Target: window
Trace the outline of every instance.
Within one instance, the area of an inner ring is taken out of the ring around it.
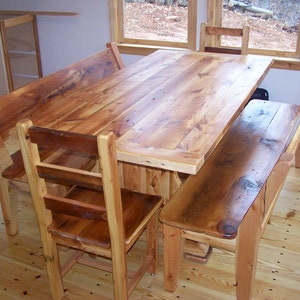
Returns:
[[[187,48],[194,50],[196,49],[196,26],[197,0],[110,0],[110,11],[112,34],[112,38],[119,43],[134,45],[144,45],[162,47],[160,46]]]
[[[119,43],[122,53],[127,53],[145,55],[150,53],[163,46],[170,47],[187,48],[193,50],[197,50],[196,43],[200,28],[197,28],[197,11],[207,8],[207,22],[211,25],[239,27],[245,24],[250,25],[250,45],[249,53],[289,58],[290,64],[293,57],[296,68],[300,69],[300,34],[299,30],[300,14],[300,0],[240,0],[236,1],[230,0],[110,0],[111,38]],[[230,43],[234,45],[234,40],[227,40],[220,43]],[[198,23],[203,22],[203,19],[199,19]],[[284,66],[290,68],[289,64]]]
[[[300,52],[299,24],[300,20],[300,0],[274,0],[270,1],[262,0],[235,1],[227,0],[208,0],[208,24],[219,25],[230,27],[241,27],[248,24],[250,28],[249,52],[256,54],[264,54],[278,56],[300,58]],[[220,42],[225,45],[232,41],[225,40]]]

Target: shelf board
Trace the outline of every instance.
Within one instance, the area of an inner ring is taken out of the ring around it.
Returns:
[[[25,11],[7,10],[0,10],[0,14],[7,15],[22,15],[26,14],[33,15],[41,15],[58,16],[73,16],[77,15],[77,12],[69,12],[43,11]]]

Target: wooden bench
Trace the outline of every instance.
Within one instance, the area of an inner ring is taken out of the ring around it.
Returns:
[[[208,244],[212,246],[234,252],[236,256],[235,274],[236,278],[236,298],[242,300],[251,299],[252,289],[254,281],[259,242],[269,218],[294,157],[295,152],[299,145],[299,106],[293,105],[253,100],[247,106],[228,131],[200,170],[197,175],[191,175],[183,184],[161,211],[160,220],[163,224],[164,246],[164,289],[173,292],[176,288],[179,275],[183,244],[185,239]]]
[[[62,69],[55,73],[51,74],[6,95],[0,97],[0,172],[2,175],[0,178],[0,185],[1,189],[0,198],[3,216],[8,235],[16,235],[18,232],[17,209],[17,202],[18,190],[23,190],[28,191],[28,186],[21,154],[19,148],[15,125],[21,119],[30,118],[34,112],[39,111],[50,101],[57,101],[71,94],[108,76],[124,67],[117,45],[113,42],[107,44],[108,48],[76,63]],[[67,165],[77,167],[81,166],[87,168],[91,167],[90,160],[85,158],[79,159],[76,154],[64,153],[56,154],[56,159],[64,159]],[[58,194],[64,193],[66,188],[48,183],[52,189],[56,189]],[[44,157],[48,157],[51,153],[44,153]]]

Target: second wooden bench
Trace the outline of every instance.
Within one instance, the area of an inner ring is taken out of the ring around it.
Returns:
[[[255,100],[250,102],[228,131],[200,170],[197,175],[191,175],[161,211],[160,219],[163,224],[164,246],[164,289],[173,292],[176,288],[179,275],[183,244],[185,239],[208,244],[214,247],[221,248],[234,252],[236,256],[235,274],[236,278],[236,299],[246,300],[251,298],[255,274],[259,243],[291,164],[294,158],[294,153],[298,147],[299,141],[299,129],[295,132],[299,115],[299,106],[293,105]]]
[[[59,103],[60,100],[116,72],[124,67],[119,51],[115,42],[106,44],[108,48],[56,72],[31,83],[15,91],[0,97],[0,201],[3,217],[8,235],[14,235],[18,234],[17,207],[18,190],[29,191],[22,158],[17,141],[16,128],[17,121],[26,118],[39,118],[41,113],[49,103]],[[60,159],[64,161],[67,166],[79,167],[86,168],[90,168],[90,159],[80,158],[74,153],[56,153],[56,159]],[[64,194],[65,188],[56,184],[48,184],[52,189],[56,189],[58,194]],[[44,158],[53,154],[44,152]]]

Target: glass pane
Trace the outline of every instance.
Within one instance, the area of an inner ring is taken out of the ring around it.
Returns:
[[[127,38],[140,39],[155,40],[177,42],[187,42],[188,8],[188,0],[123,0],[124,18],[124,37]]]
[[[250,25],[250,37],[249,48],[278,50],[295,52],[297,39],[299,21],[300,19],[300,0],[267,0],[237,1],[223,0],[223,26],[232,27],[240,27],[244,25]],[[230,41],[222,40],[222,44],[229,45]]]

